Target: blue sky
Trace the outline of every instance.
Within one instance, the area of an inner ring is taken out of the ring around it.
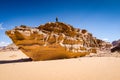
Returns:
[[[54,22],[56,17],[56,15],[59,19],[59,21],[64,22],[68,24],[70,24],[77,28],[84,29],[86,29],[96,37],[102,39],[107,40],[110,42],[112,42],[114,40],[120,39],[120,4],[119,6],[120,2],[119,0],[0,0],[0,46],[8,44],[12,42],[5,34],[5,31],[11,29],[12,29],[16,26],[18,26],[22,24],[29,26],[33,26],[31,27],[37,26],[41,24],[43,24],[47,22]]]

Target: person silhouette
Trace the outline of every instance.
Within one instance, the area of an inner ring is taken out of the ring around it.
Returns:
[[[56,17],[56,22],[58,22],[58,17]]]

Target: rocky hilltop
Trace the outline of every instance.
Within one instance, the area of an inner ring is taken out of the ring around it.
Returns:
[[[34,28],[29,27],[24,25],[18,26],[11,30],[6,31],[6,33],[19,48],[22,52],[32,59],[35,60],[47,60],[51,59],[68,58],[80,57],[82,56],[89,55],[91,53],[97,53],[97,50],[104,48],[110,48],[111,46],[111,44],[96,38],[97,37],[93,37],[93,35],[86,30],[84,29],[79,29],[75,28],[72,26],[68,24],[66,24],[62,22],[50,22],[45,24]]]

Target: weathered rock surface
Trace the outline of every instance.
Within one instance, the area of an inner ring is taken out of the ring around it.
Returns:
[[[53,59],[66,58],[70,58],[83,56],[87,55],[91,53],[97,53],[97,50],[107,47],[108,48],[112,47],[111,46],[111,44],[103,41],[92,36],[93,35],[86,30],[84,29],[77,29],[70,25],[60,22],[50,22],[43,25],[41,25],[35,28],[33,28],[22,25],[11,30],[6,31],[6,33],[19,48],[22,52],[32,59],[35,60],[44,60]]]

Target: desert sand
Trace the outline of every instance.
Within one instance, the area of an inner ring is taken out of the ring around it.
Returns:
[[[53,60],[45,61],[25,61],[24,58],[28,58],[28,57],[24,55],[21,51],[8,51],[4,52],[0,52],[0,80],[120,80],[120,58],[118,57],[84,57],[68,59]]]

